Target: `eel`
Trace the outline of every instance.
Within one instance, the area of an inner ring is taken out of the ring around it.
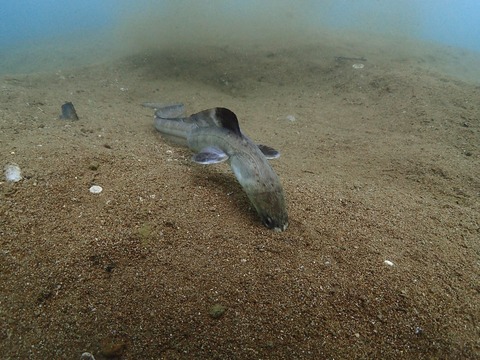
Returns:
[[[228,161],[235,176],[266,227],[278,232],[286,230],[288,226],[288,217],[284,192],[279,178],[267,160],[280,157],[279,151],[267,146],[255,144],[251,139],[241,132],[237,117],[230,109],[218,107],[206,110],[184,117],[184,104],[163,105],[152,103],[146,103],[142,105],[155,109],[154,126],[166,139],[189,148],[195,153],[191,159],[196,163],[206,165]]]

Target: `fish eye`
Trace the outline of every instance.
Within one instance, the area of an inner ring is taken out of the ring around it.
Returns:
[[[266,225],[269,229],[270,228],[273,226],[273,220],[270,218],[272,217],[266,216],[264,220],[265,227]]]

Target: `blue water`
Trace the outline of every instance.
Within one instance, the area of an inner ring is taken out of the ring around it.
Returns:
[[[366,0],[339,0],[329,7],[326,14],[322,18],[329,26],[354,30],[358,29],[364,31],[408,36],[422,40],[427,40],[446,45],[480,51],[480,1],[476,0],[386,0],[382,1]],[[316,1],[316,11],[320,13],[322,1]]]
[[[33,41],[37,39],[43,39],[83,31],[93,32],[103,30],[111,26],[115,19],[115,12],[109,11],[114,5],[114,1],[107,1],[85,0],[72,2],[57,0],[21,0],[11,1],[3,0],[0,9],[0,46],[6,46],[25,41]]]
[[[249,12],[239,10],[254,9],[259,6],[283,7],[292,12],[301,11],[303,21],[306,10],[313,26],[366,31],[405,36],[432,41],[447,45],[480,51],[480,1],[476,0],[341,0],[334,1],[318,0],[289,1],[257,0],[226,0],[221,2],[203,0],[210,13],[213,6],[221,6],[220,11],[232,12],[247,17],[244,22],[248,23]],[[179,1],[129,0],[79,0],[75,1],[47,0],[19,0],[11,1],[3,0],[0,9],[0,49],[22,42],[78,33],[93,34],[108,30],[129,15],[143,10],[163,12],[168,10],[168,5]]]
[[[421,38],[437,41],[444,44],[466,48],[471,50],[480,51],[480,1],[476,0],[462,0],[458,1],[446,0],[442,0],[430,1],[419,1],[419,6],[421,10],[422,27]]]

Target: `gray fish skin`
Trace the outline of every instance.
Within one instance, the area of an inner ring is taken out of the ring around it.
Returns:
[[[276,231],[284,231],[288,226],[288,216],[283,188],[278,177],[259,147],[249,138],[240,132],[236,116],[229,109],[216,108],[203,111],[184,118],[168,118],[167,116],[172,113],[172,107],[182,105],[178,104],[168,108],[157,110],[155,118],[155,128],[167,138],[177,143],[182,143],[198,154],[194,156],[194,161],[203,152],[209,151],[208,155],[216,156],[216,152],[227,154],[215,161],[205,160],[204,164],[219,162],[226,160],[228,161],[234,174],[256,210],[265,226]],[[229,118],[232,114],[234,119]],[[178,109],[178,113],[182,112]],[[215,151],[211,151],[212,147]]]

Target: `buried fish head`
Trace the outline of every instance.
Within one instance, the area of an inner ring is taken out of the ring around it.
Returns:
[[[252,204],[253,204],[263,223],[266,227],[277,232],[281,232],[286,230],[288,226],[288,215],[282,188],[273,191],[263,192],[247,192],[247,194]]]

